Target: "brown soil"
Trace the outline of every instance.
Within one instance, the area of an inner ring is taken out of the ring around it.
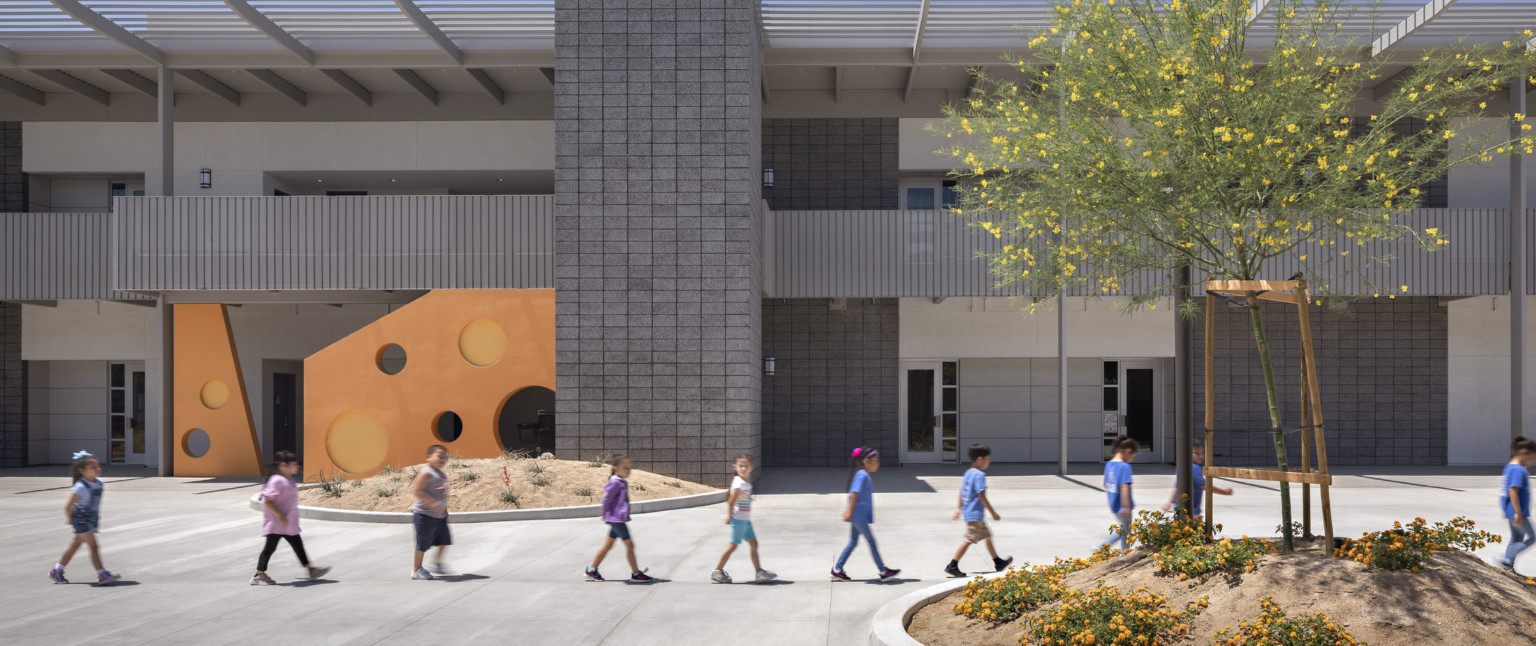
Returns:
[[[1358,639],[1373,646],[1451,644],[1466,646],[1523,643],[1536,618],[1536,588],[1466,553],[1438,553],[1418,572],[1376,570],[1351,561],[1330,557],[1316,547],[1298,547],[1297,552],[1265,555],[1254,572],[1212,575],[1203,580],[1178,581],[1176,577],[1160,575],[1144,549],[1068,576],[1067,581],[1072,588],[1088,589],[1100,581],[1128,592],[1142,586],[1165,597],[1172,608],[1179,609],[1206,596],[1210,605],[1197,618],[1190,636],[1173,642],[1184,644],[1210,644],[1216,631],[1258,618],[1261,599],[1270,594],[1288,615],[1309,614],[1321,611],[1342,624]],[[968,645],[1017,646],[1022,629],[1019,621],[995,624],[955,614],[952,609],[963,598],[959,592],[918,611],[907,630],[915,639],[929,646]]]
[[[543,508],[600,504],[611,471],[607,464],[593,467],[583,461],[501,457],[488,459],[451,460],[445,469],[450,485],[449,511],[453,512]],[[336,498],[318,487],[301,490],[300,499],[302,505],[357,510],[399,512],[409,511],[414,501],[411,484],[420,464],[392,472],[344,483],[344,495]],[[675,497],[716,491],[713,487],[634,469],[629,478],[630,500],[637,501]],[[517,506],[502,500],[501,492],[504,487],[504,470],[510,481],[509,489],[519,497]],[[548,485],[536,486],[532,481],[540,477],[548,481]],[[543,468],[542,473],[534,474],[533,467]],[[577,493],[589,488],[590,496]],[[474,474],[472,481],[466,478],[466,474]]]

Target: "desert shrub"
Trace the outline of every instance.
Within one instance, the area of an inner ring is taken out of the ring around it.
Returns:
[[[536,476],[545,472],[548,467],[536,461],[529,463],[527,470],[528,473]]]
[[[380,498],[389,498],[394,497],[397,493],[397,489],[393,488],[377,488],[375,491],[376,496]]]
[[[531,484],[538,487],[545,487],[550,485],[554,482],[549,478],[542,475],[538,475],[533,477],[530,481]]]
[[[669,486],[677,488],[681,488],[682,484],[680,481],[675,480],[665,483]]]
[[[460,474],[459,479],[464,482],[474,482],[479,478],[478,473],[471,471],[467,471]]]
[[[1200,577],[1216,571],[1241,569],[1249,572],[1253,571],[1259,557],[1274,550],[1264,541],[1244,537],[1238,540],[1226,539],[1213,544],[1176,544],[1165,547],[1152,556],[1162,573],[1177,575],[1180,581],[1191,577]]]
[[[1102,545],[1094,554],[1086,558],[1057,559],[1053,565],[1010,568],[1004,576],[985,579],[978,577],[963,587],[964,600],[953,607],[954,612],[974,618],[997,622],[1011,621],[1026,612],[1059,599],[1065,591],[1064,576],[1124,553]]]
[[[345,492],[346,479],[343,475],[326,476],[322,471],[316,478],[324,495],[331,497],[341,497]]]
[[[499,488],[499,498],[502,503],[511,505],[515,507],[520,507],[520,496],[508,487],[503,487]]]
[[[1358,641],[1341,625],[1330,619],[1322,612],[1300,617],[1288,617],[1270,596],[1260,600],[1264,610],[1255,622],[1242,622],[1234,633],[1228,626],[1214,636],[1216,646],[1326,646],[1365,645]]]
[[[360,488],[364,486],[364,482],[361,478],[356,480],[352,480],[350,484],[351,488]]]
[[[594,495],[594,490],[590,487],[582,487],[573,491],[574,495],[588,498],[589,502]]]
[[[1162,512],[1143,510],[1132,523],[1127,538],[1129,544],[1138,544],[1158,550],[1171,545],[1196,545],[1206,543],[1203,521],[1197,518],[1185,516],[1176,512]],[[1117,531],[1119,527],[1111,527],[1110,531]]]
[[[631,482],[629,486],[632,489],[636,491],[647,491],[646,487],[642,484],[637,482]]]
[[[1375,567],[1385,569],[1418,571],[1419,567],[1437,551],[1472,551],[1483,548],[1488,544],[1501,542],[1502,538],[1488,532],[1474,529],[1475,522],[1462,516],[1447,522],[1437,522],[1430,526],[1424,518],[1417,518],[1406,527],[1400,522],[1395,522],[1392,530],[1364,533],[1360,539],[1349,539],[1335,552],[1335,556],[1343,557]]]
[[[1170,638],[1187,634],[1195,616],[1209,604],[1204,597],[1180,612],[1169,608],[1164,597],[1141,588],[1130,594],[1124,594],[1114,587],[1106,587],[1102,583],[1088,591],[1065,589],[1060,607],[1030,619],[1020,643],[1129,645],[1136,644],[1158,645],[1166,643]]]
[[[516,449],[514,450],[507,450],[503,452],[503,458],[512,461],[527,459],[531,456],[531,451],[524,449]]]
[[[392,475],[397,471],[395,467],[391,465],[386,464],[381,471],[381,475]]]
[[[590,468],[599,468],[605,466],[608,458],[606,454],[600,453],[594,455],[585,462],[586,466]]]

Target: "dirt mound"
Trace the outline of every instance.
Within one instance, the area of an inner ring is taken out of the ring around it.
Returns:
[[[1176,576],[1159,575],[1148,550],[1139,550],[1067,576],[1068,586],[1078,589],[1092,588],[1098,580],[1127,592],[1142,587],[1166,597],[1169,606],[1178,609],[1207,596],[1210,606],[1197,617],[1191,636],[1172,643],[1209,644],[1217,631],[1256,619],[1261,611],[1260,600],[1270,595],[1289,616],[1324,612],[1347,628],[1357,639],[1376,646],[1449,644],[1464,645],[1531,643],[1525,635],[1536,621],[1536,588],[1464,552],[1436,553],[1418,572],[1378,570],[1356,562],[1330,557],[1314,544],[1290,553],[1265,554],[1253,573],[1218,573],[1201,580],[1178,581]],[[958,593],[918,611],[908,629],[913,638],[930,646],[1017,645],[1022,629],[1019,621],[995,624],[955,614],[952,609],[963,597]]]
[[[449,511],[453,512],[543,508],[600,504],[610,472],[608,465],[594,466],[584,461],[501,457],[497,458],[452,460],[444,470],[450,485]],[[300,491],[302,505],[355,510],[397,512],[409,511],[414,501],[411,485],[420,465],[413,465],[368,478],[339,483],[339,497],[317,487]],[[713,487],[634,469],[629,477],[631,501],[639,501],[675,497],[716,491]],[[517,497],[516,505],[502,498],[504,487]],[[511,482],[504,485],[504,474]]]

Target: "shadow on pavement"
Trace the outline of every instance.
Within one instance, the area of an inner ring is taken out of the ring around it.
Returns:
[[[325,579],[306,579],[283,583],[278,583],[279,586],[300,588],[339,583],[337,580]]]

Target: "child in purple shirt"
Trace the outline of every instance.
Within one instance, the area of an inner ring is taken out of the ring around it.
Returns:
[[[299,469],[296,455],[290,451],[278,451],[273,454],[276,470],[269,478],[260,495],[264,505],[262,532],[265,538],[265,545],[259,556],[256,571],[249,585],[262,586],[277,584],[266,573],[270,558],[274,554],[280,540],[285,540],[289,543],[311,580],[319,579],[328,572],[331,568],[312,565],[309,561],[300,535],[297,487],[292,479]]]
[[[638,567],[634,545],[626,523],[630,520],[627,478],[632,470],[632,461],[623,454],[613,454],[607,462],[611,467],[611,476],[604,488],[604,496],[602,504],[603,519],[609,526],[608,537],[598,551],[592,563],[584,572],[590,580],[604,581],[598,569],[617,539],[622,541],[626,549],[627,560],[632,572],[630,580],[642,582],[654,580]]]

